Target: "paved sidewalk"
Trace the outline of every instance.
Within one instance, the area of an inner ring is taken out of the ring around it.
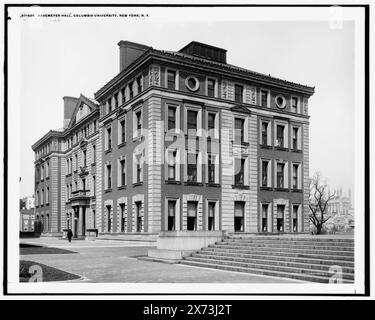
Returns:
[[[54,239],[49,239],[42,238],[38,239],[21,239],[22,243],[41,245],[51,247],[68,249],[75,252],[74,254],[39,254],[21,255],[19,259],[33,261],[41,263],[72,273],[82,276],[87,279],[86,282],[120,282],[143,283],[296,283],[292,280],[276,278],[232,272],[185,266],[177,264],[168,264],[148,261],[138,260],[137,257],[142,256],[146,256],[148,249],[155,248],[154,246],[145,246],[139,243],[121,241],[101,240],[89,242],[90,241],[76,240],[71,242]]]

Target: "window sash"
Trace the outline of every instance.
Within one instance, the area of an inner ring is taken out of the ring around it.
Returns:
[[[243,86],[239,85],[235,85],[235,101],[238,102],[243,102]]]
[[[266,187],[267,185],[268,187],[268,165],[269,165],[268,161],[262,161],[262,186]]]
[[[279,147],[283,147],[284,145],[284,133],[285,127],[281,125],[277,125],[277,146]]]
[[[188,201],[187,206],[187,216],[190,217],[197,217],[197,202],[193,201]]]
[[[240,143],[244,142],[244,126],[245,120],[241,118],[235,118],[235,142],[236,144],[240,144]]]
[[[198,112],[194,110],[187,110],[187,129],[189,133],[189,130],[197,130],[198,126]]]
[[[244,167],[245,159],[241,158],[242,159],[235,159],[235,184],[238,185],[244,185]]]
[[[168,130],[176,129],[176,118],[177,108],[175,107],[168,107]]]
[[[174,71],[169,70],[167,73],[167,86],[169,89],[173,89],[174,90],[176,86],[176,72]]]
[[[207,95],[210,97],[215,97],[215,80],[211,79],[208,79],[207,82]]]

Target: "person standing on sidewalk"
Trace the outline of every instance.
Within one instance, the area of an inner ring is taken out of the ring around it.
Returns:
[[[73,234],[71,230],[72,229],[69,229],[67,235],[69,243],[70,241],[71,243],[71,241]]]

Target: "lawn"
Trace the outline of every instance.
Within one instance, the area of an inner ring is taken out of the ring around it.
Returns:
[[[45,254],[73,254],[78,253],[70,250],[68,250],[51,247],[46,247],[38,245],[29,244],[21,243],[20,246],[20,254],[22,255]]]
[[[35,277],[39,279],[38,281],[46,282],[51,281],[63,281],[72,280],[80,278],[80,276],[63,271],[43,264],[34,262],[34,261],[20,260],[19,279],[20,282],[29,282],[30,278],[31,278],[32,274],[28,273],[31,266],[39,266],[41,269],[41,274]]]

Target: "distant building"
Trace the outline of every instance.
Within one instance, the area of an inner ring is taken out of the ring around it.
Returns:
[[[335,191],[336,197],[330,201],[328,205],[327,216],[332,217],[327,221],[326,226],[327,230],[331,230],[334,228],[338,231],[351,231],[354,227],[354,210],[352,205],[351,196],[351,190],[349,189],[347,197],[344,195],[341,188]]]
[[[20,210],[20,231],[23,232],[34,232],[34,226],[35,218],[34,209],[22,209],[24,210]]]

